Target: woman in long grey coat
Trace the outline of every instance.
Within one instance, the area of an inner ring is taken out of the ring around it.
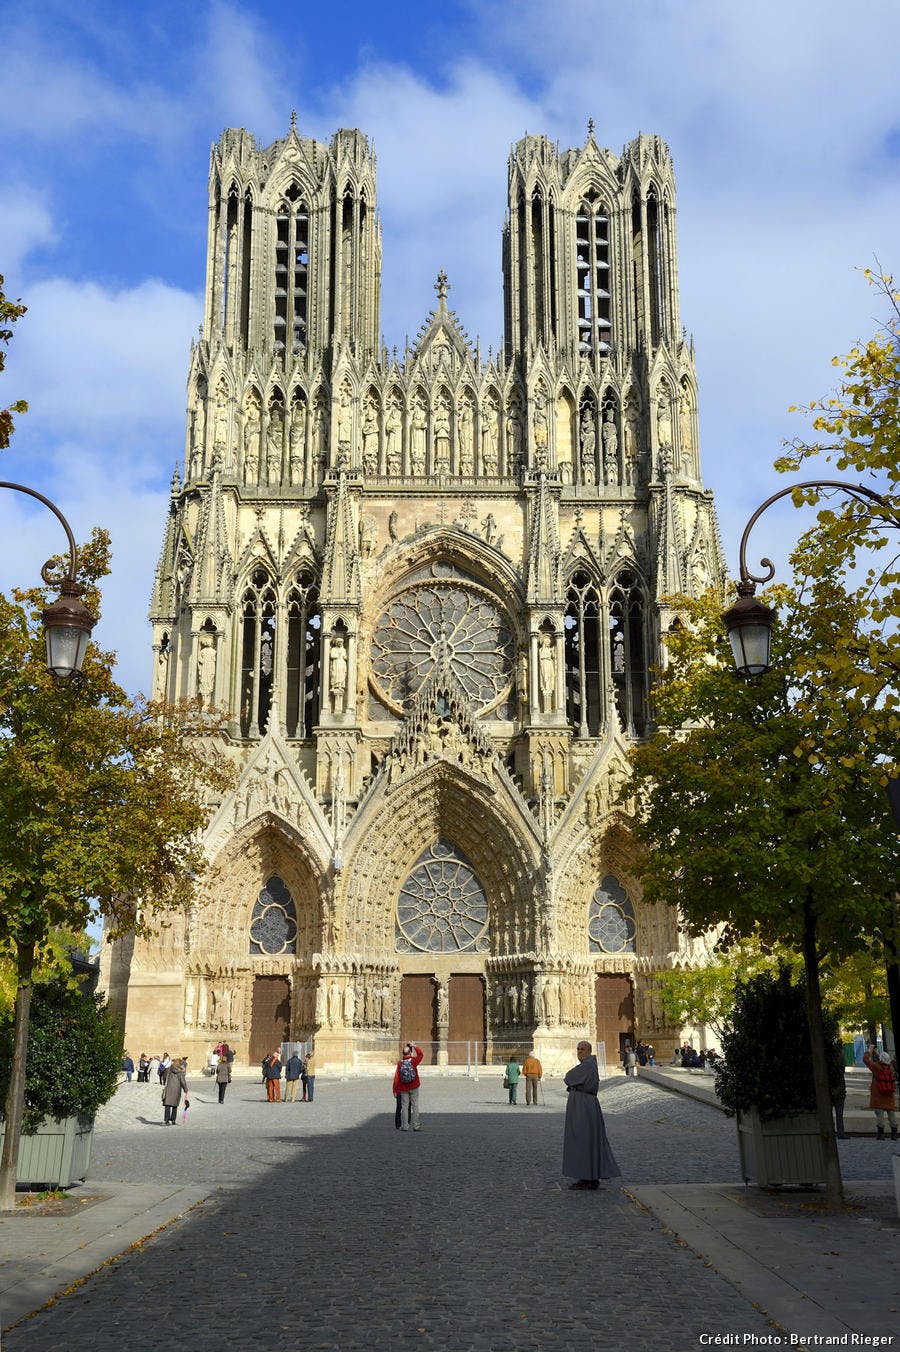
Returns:
[[[597,1097],[599,1086],[599,1070],[589,1042],[583,1041],[577,1044],[578,1064],[564,1076],[568,1094],[564,1132],[563,1175],[577,1180],[570,1185],[573,1189],[597,1189],[599,1179],[619,1176],[621,1172],[615,1160],[607,1138],[602,1112]]]
[[[164,1108],[164,1123],[176,1125],[177,1111],[183,1092],[186,1098],[188,1094],[188,1087],[184,1070],[180,1064],[173,1061],[167,1072],[162,1095],[162,1101]]]

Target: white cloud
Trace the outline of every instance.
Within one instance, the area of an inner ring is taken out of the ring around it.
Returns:
[[[32,284],[27,293],[28,313],[19,326],[8,364],[10,386],[31,405],[27,427],[44,432],[108,435],[113,430],[123,451],[152,427],[169,427],[183,421],[189,344],[202,315],[202,298],[152,279],[114,292],[93,282],[77,283],[62,277]]]
[[[29,255],[38,249],[55,243],[58,237],[58,230],[45,196],[34,188],[22,183],[8,183],[0,186],[0,271],[5,277],[8,296],[17,287],[19,276]]]

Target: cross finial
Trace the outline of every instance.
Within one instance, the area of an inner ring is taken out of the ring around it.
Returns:
[[[588,132],[588,137],[592,139],[594,132],[594,119],[590,117],[587,124]]]
[[[291,131],[296,133],[297,129],[297,114],[296,109],[292,109],[291,116]]]
[[[449,285],[446,273],[442,267],[437,276],[437,280],[434,288],[440,301],[446,300],[449,289]]]

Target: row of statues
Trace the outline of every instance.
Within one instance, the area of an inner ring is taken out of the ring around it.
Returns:
[[[470,395],[454,406],[448,395],[438,394],[430,410],[423,394],[414,394],[405,410],[399,391],[389,392],[382,411],[372,394],[363,399],[358,425],[359,463],[365,474],[422,477],[429,474],[502,476],[519,474],[525,462],[525,423],[521,401],[514,397],[502,412],[498,396],[488,395],[479,407]],[[219,385],[209,405],[199,395],[189,420],[188,479],[195,480],[215,465],[247,485],[291,486],[318,480],[330,462],[331,411],[323,394],[317,396],[310,411],[304,398],[294,398],[288,410],[280,400],[271,401],[264,413],[261,398],[254,389],[244,400],[233,443],[229,436],[230,400],[226,387]],[[604,404],[598,430],[594,405],[585,402],[576,424],[576,460],[560,459],[562,482],[631,485],[648,479],[649,469],[641,432],[641,416],[635,400],[627,399],[622,413],[621,442],[615,405]],[[694,409],[691,397],[684,385],[677,400],[678,440],[676,449],[673,431],[673,397],[667,389],[658,397],[655,414],[658,447],[678,456],[682,474],[695,473]],[[336,412],[336,450],[353,462],[355,408],[348,386],[340,391]],[[533,400],[531,429],[536,456],[550,449],[550,403],[546,391],[539,387]],[[206,418],[212,423],[211,445],[207,447]]]
[[[493,1007],[496,1025],[500,1027],[571,1024],[586,1026],[590,1015],[590,979],[552,974],[531,974],[512,980],[501,977],[495,978],[492,993]]]

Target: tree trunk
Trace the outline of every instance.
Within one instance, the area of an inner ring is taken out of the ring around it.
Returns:
[[[35,950],[33,941],[19,947],[17,954],[17,990],[15,1008],[15,1033],[13,1061],[5,1107],[5,1134],[0,1166],[0,1211],[13,1211],[15,1207],[17,1161],[24,1108],[26,1063]]]
[[[824,1155],[827,1203],[830,1208],[838,1209],[844,1206],[843,1188],[831,1101],[825,1031],[822,1010],[815,914],[808,894],[803,911],[803,955],[806,977],[806,996],[817,1113]]]
[[[900,909],[896,892],[890,898],[891,921],[885,943],[887,960],[886,965],[887,989],[890,1011],[890,1020],[893,1039],[894,1054],[896,1058],[900,1044],[900,964]]]

